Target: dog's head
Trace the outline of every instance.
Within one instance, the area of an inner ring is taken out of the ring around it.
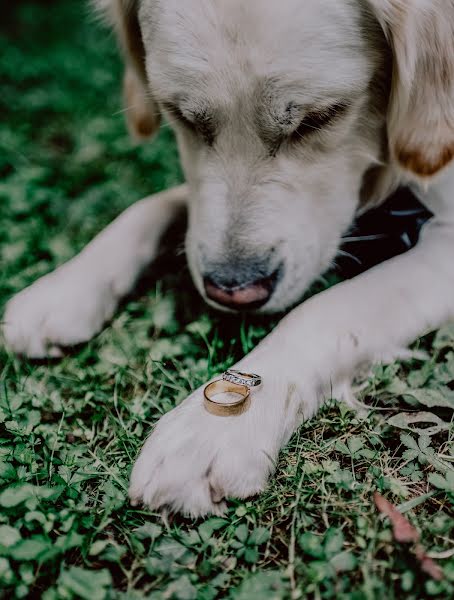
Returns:
[[[280,0],[100,0],[111,9],[127,58],[125,87],[130,129],[141,138],[154,131],[162,112],[175,130],[191,195],[187,241],[188,260],[197,288],[211,304],[233,308],[255,308],[264,312],[284,309],[299,300],[310,283],[333,263],[343,235],[364,200],[380,199],[396,180],[396,173],[427,179],[439,171],[454,157],[454,3],[441,0]]]

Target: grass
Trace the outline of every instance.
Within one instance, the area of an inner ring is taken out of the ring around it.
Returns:
[[[246,502],[231,501],[227,516],[195,522],[178,517],[163,520],[160,515],[130,507],[126,496],[130,466],[145,436],[156,420],[212,374],[231,364],[264,336],[273,323],[221,317],[209,311],[198,297],[181,262],[165,257],[144,288],[128,300],[110,326],[99,336],[59,362],[34,363],[16,359],[0,348],[0,598],[59,598],[142,598],[187,600],[312,598],[316,599],[447,598],[454,595],[453,485],[454,429],[452,422],[454,371],[454,329],[451,325],[417,343],[432,352],[427,361],[374,368],[360,396],[376,407],[366,419],[331,400],[319,415],[301,428],[281,455],[277,472],[265,494]],[[80,250],[88,240],[135,199],[179,182],[181,178],[173,137],[165,126],[154,143],[135,148],[126,133],[121,112],[119,85],[121,68],[111,35],[91,21],[79,2],[44,2],[13,2],[3,17],[0,38],[1,107],[0,138],[0,311],[9,297]],[[423,574],[405,545],[394,543],[390,523],[379,516],[372,501],[376,489],[401,508],[421,533],[424,545],[443,567],[445,578],[437,582]],[[424,429],[429,419],[442,419],[438,432]],[[417,432],[400,409],[422,421]]]

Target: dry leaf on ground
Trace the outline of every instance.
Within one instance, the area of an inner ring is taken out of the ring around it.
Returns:
[[[414,526],[410,523],[406,517],[399,512],[395,506],[377,492],[375,492],[374,497],[375,504],[380,513],[388,517],[393,527],[393,536],[396,541],[402,543],[410,543],[415,545],[412,550],[421,567],[421,570],[434,579],[439,580],[443,579],[443,572],[440,566],[426,554],[424,547],[419,543],[420,535]]]

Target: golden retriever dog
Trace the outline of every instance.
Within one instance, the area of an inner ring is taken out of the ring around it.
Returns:
[[[295,306],[264,341],[234,368],[262,375],[263,384],[252,392],[251,408],[242,415],[219,418],[204,409],[203,386],[159,421],[133,467],[130,499],[153,508],[165,507],[195,516],[224,512],[227,497],[246,497],[264,490],[279,452],[301,422],[312,416],[326,397],[351,398],[351,381],[359,366],[409,356],[408,343],[454,316],[454,171],[450,164],[454,156],[454,4],[453,0],[106,0],[97,0],[98,8],[107,14],[119,37],[126,65],[124,89],[129,128],[138,139],[152,136],[163,114],[172,125],[178,141],[186,184],[135,203],[73,259],[11,299],[4,315],[4,336],[10,350],[31,357],[59,356],[63,347],[89,340],[112,317],[122,297],[130,291],[144,267],[156,256],[161,235],[181,210],[188,209],[187,258],[195,286],[210,305],[229,311],[246,310],[270,313]],[[435,216],[425,225],[418,246],[298,305],[309,285],[333,263],[343,236],[359,213],[379,204],[400,184],[407,184]]]

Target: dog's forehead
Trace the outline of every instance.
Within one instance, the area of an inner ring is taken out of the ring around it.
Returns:
[[[306,87],[314,98],[321,94],[334,96],[354,90],[366,75],[368,66],[367,45],[358,2],[350,0],[256,0],[167,0],[143,0],[141,8],[141,26],[147,52],[149,75],[156,85],[179,96],[197,84],[202,94],[206,85],[212,95],[216,89],[225,97],[227,89],[243,89],[254,86],[261,80],[276,82],[276,90],[295,87],[301,95]]]

